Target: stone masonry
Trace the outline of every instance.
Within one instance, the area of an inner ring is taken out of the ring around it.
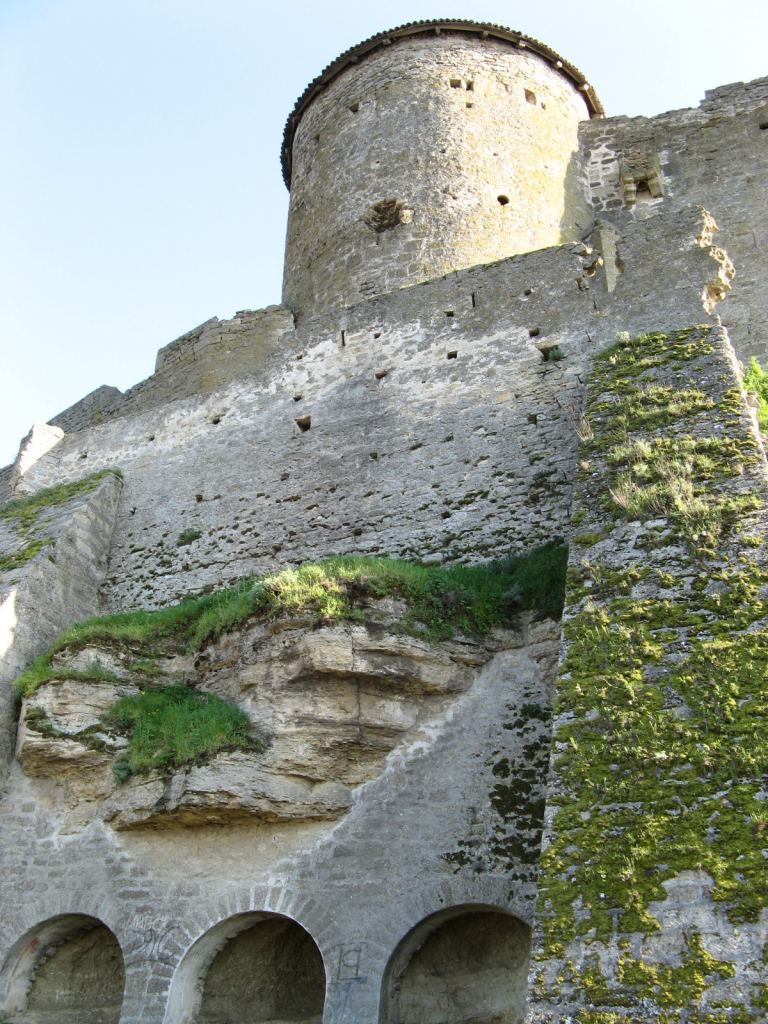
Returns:
[[[29,433],[14,466],[0,472],[0,1022],[15,1024],[207,1024],[308,1021],[347,1024],[758,1024],[768,1008],[766,697],[765,455],[738,361],[766,355],[768,79],[713,90],[699,108],[646,118],[607,117],[584,74],[535,39],[495,26],[448,20],[402,26],[347,51],[312,83],[289,119],[282,158],[291,196],[282,304],[204,322],[159,351],[154,374],[124,393],[106,385]],[[359,621],[320,626],[301,616],[241,623],[193,655],[166,651],[159,674],[174,684],[237,705],[267,744],[121,782],[112,769],[123,743],[102,726],[109,707],[143,687],[141,671],[106,641],[57,655],[53,677],[19,701],[13,681],[69,627],[92,615],[154,609],[330,555],[379,555],[433,565],[480,564],[563,539],[571,545],[563,624],[525,612],[487,636],[429,640],[402,632],[402,608],[388,599],[368,602]]]

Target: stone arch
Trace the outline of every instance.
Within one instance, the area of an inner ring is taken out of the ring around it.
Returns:
[[[485,904],[464,904],[443,910],[422,920],[403,937],[391,957],[383,977],[380,1024],[507,1024],[520,1024],[524,1020],[531,931],[525,922],[499,907]]]
[[[0,971],[0,1017],[21,1024],[28,1021],[37,1024],[119,1024],[125,983],[125,968],[121,948],[113,932],[99,919],[86,914],[72,913],[54,916],[30,928],[8,951]]]
[[[277,1019],[283,1024],[321,1024],[325,999],[326,975],[322,955],[312,935],[294,919],[281,914],[251,911],[234,915],[209,929],[192,944],[176,970],[171,986],[164,1024],[252,1024]]]

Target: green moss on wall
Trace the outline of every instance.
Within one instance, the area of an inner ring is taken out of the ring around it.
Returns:
[[[39,552],[53,543],[52,538],[41,534],[40,530],[45,528],[44,519],[44,513],[64,504],[76,497],[92,492],[107,475],[121,476],[118,469],[103,470],[77,481],[41,490],[32,495],[14,499],[0,506],[0,519],[7,521],[15,528],[22,542],[21,546],[13,551],[0,554],[0,573],[18,569],[34,558]]]
[[[608,544],[573,549],[567,584],[566,651],[561,673],[553,763],[556,779],[552,840],[542,859],[540,960],[564,963],[570,947],[589,951],[623,936],[652,934],[660,925],[650,906],[667,897],[663,883],[688,870],[712,879],[711,897],[734,928],[757,922],[768,903],[768,807],[768,567],[756,528],[764,497],[758,489],[762,455],[742,416],[738,391],[729,385],[706,328],[646,336],[616,346],[597,359],[586,412],[593,431],[582,452],[589,467],[580,485],[581,528],[606,531]],[[616,973],[608,980],[596,956],[578,978],[565,966],[556,977],[542,971],[539,999],[558,1000],[565,995],[589,1006],[578,1013],[579,1024],[603,1024],[642,1019],[678,1022],[762,1021],[757,989],[752,1004],[712,1007],[703,998],[709,986],[734,974],[734,963],[711,956],[694,928],[679,963],[670,966],[646,961],[635,942],[624,941]],[[640,524],[622,562],[620,542],[632,520]],[[705,378],[699,389],[688,382]]]

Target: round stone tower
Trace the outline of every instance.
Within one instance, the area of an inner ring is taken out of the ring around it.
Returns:
[[[499,26],[451,20],[414,23],[380,34],[342,54],[305,91],[287,122],[282,156],[285,178],[291,193],[284,272],[283,303],[301,316],[355,304],[369,297],[440,276],[454,270],[573,240],[589,219],[575,163],[578,121],[603,113],[600,103],[582,73],[540,42]]]

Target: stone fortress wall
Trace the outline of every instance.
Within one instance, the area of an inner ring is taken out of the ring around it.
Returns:
[[[725,323],[742,358],[762,352],[765,299],[757,272],[767,218],[754,181],[766,173],[761,121],[766,82],[715,91],[700,109],[647,118],[581,120],[581,156],[570,158],[566,181],[591,187],[593,207],[581,230],[521,243],[489,231],[489,250],[479,245],[477,226],[457,228],[450,196],[433,218],[405,220],[379,234],[359,219],[359,209],[402,194],[393,183],[382,191],[353,138],[393,66],[421,61],[438,132],[499,102],[477,71],[502,62],[500,43],[456,35],[397,42],[341,74],[302,116],[293,164],[295,200],[319,205],[289,237],[287,260],[305,260],[328,224],[317,271],[286,271],[286,305],[207,322],[160,351],[155,374],[124,395],[104,387],[52,421],[65,432],[30,454],[9,482],[20,496],[118,466],[92,493],[64,503],[48,524],[53,542],[23,570],[3,573],[5,682],[70,623],[95,609],[95,587],[102,610],[156,607],[189,594],[332,553],[386,554],[416,560],[478,562],[568,535],[575,480],[581,506],[591,507],[579,455],[581,419],[592,362],[618,335]],[[560,641],[558,624],[524,619],[486,644],[437,648],[398,637],[386,607],[372,625],[311,630],[290,621],[270,636],[241,630],[184,671],[202,685],[282,724],[266,761],[236,756],[144,785],[115,788],[105,762],[70,739],[20,731],[17,760],[7,761],[0,815],[0,1016],[26,1024],[70,1021],[183,1024],[275,1019],[335,1022],[522,1020],[527,993],[532,1019],[569,1021],[584,1005],[584,995],[538,996],[525,982],[537,890],[537,848],[545,790],[549,724]],[[559,104],[584,104],[570,83],[531,53],[512,51],[516,118],[555,116]],[[42,689],[38,707],[71,730],[92,722],[115,691],[64,681]],[[347,209],[352,189],[341,189],[337,210],[323,206],[323,174],[371,178]],[[449,233],[456,246],[424,267],[419,223]],[[500,812],[498,795],[508,767],[530,786],[527,803]],[[376,104],[391,131],[411,123],[402,89]],[[712,380],[739,387],[726,342]],[[306,160],[315,121],[328,147],[310,170]],[[16,733],[16,714],[7,688],[2,727],[9,748]],[[673,964],[684,946],[678,932],[652,956]],[[764,922],[741,929],[750,954],[766,941]],[[245,971],[260,1009],[238,1004],[234,994]],[[433,278],[402,289],[400,244],[414,254],[406,279]],[[706,879],[696,878],[699,918],[712,914]],[[745,157],[737,171],[720,139],[738,140]],[[65,1008],[55,992],[84,965]],[[67,600],[66,582],[78,578],[79,603]],[[740,990],[747,1005],[755,975],[746,973]],[[350,160],[335,170],[330,154],[344,148]],[[535,79],[536,107],[518,90]],[[684,879],[669,887],[672,899],[695,883]],[[375,279],[368,298],[357,266]],[[324,278],[335,282],[337,302],[321,289]],[[732,244],[744,258],[732,277]]]
[[[582,160],[587,172],[595,217],[606,217],[620,228],[625,222],[680,210],[694,204],[705,205],[719,225],[718,241],[737,267],[738,277],[720,312],[740,358],[746,363],[753,354],[765,363],[768,354],[763,281],[768,271],[768,242],[763,208],[768,152],[768,79],[752,82],[730,85],[709,91],[698,108],[674,111],[649,118],[614,117],[581,123],[580,133]]]

